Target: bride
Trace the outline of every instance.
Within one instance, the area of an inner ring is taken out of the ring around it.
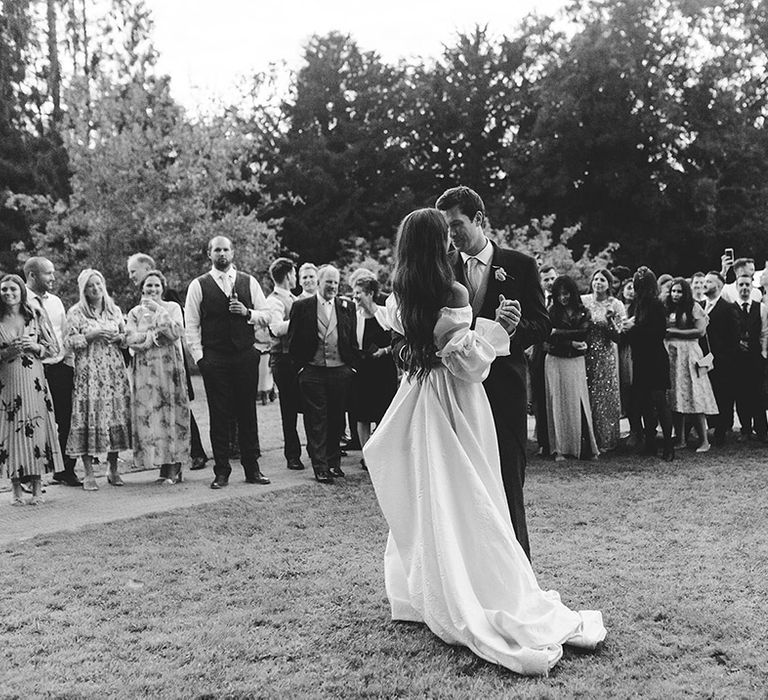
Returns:
[[[422,208],[407,215],[398,232],[393,291],[387,303],[390,324],[406,339],[399,358],[406,374],[383,420],[363,450],[379,503],[390,529],[385,555],[385,582],[393,619],[423,622],[446,643],[464,645],[484,659],[525,675],[544,675],[561,659],[563,643],[593,649],[606,635],[600,611],[572,611],[560,602],[558,592],[540,590],[529,561],[518,543],[511,524],[500,473],[499,455],[491,410],[482,386],[495,356],[508,354],[509,336],[498,323],[478,317],[474,331],[467,290],[455,281],[448,259],[448,228],[439,210]]]

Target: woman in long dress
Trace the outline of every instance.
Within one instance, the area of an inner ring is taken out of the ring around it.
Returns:
[[[482,658],[524,675],[546,674],[561,657],[563,643],[592,648],[606,636],[598,611],[574,612],[561,603],[556,591],[542,591],[512,528],[501,478],[499,455],[491,409],[482,385],[496,356],[509,353],[509,337],[499,323],[478,317],[474,331],[467,290],[454,280],[447,253],[449,231],[440,211],[424,208],[406,216],[398,235],[393,295],[387,300],[389,323],[406,341],[399,354],[406,372],[392,404],[364,450],[375,491],[390,529],[385,556],[385,582],[393,619],[424,622],[443,642],[465,645]]]
[[[109,296],[103,275],[95,269],[85,269],[78,275],[79,302],[68,310],[64,342],[74,353],[75,362],[72,421],[66,449],[68,455],[82,458],[85,474],[83,489],[91,491],[98,489],[93,472],[93,456],[106,452],[108,464],[107,481],[114,486],[123,486],[117,463],[119,451],[131,448],[130,386],[121,349],[125,347],[125,327],[122,313]]]
[[[600,453],[614,450],[618,444],[620,433],[621,401],[619,377],[619,361],[618,346],[621,324],[625,315],[623,304],[610,294],[615,282],[613,276],[607,269],[598,269],[593,273],[590,284],[591,293],[585,295],[581,298],[590,316],[590,325],[587,333],[586,372],[595,437]]]
[[[41,480],[42,474],[62,470],[63,466],[52,403],[41,359],[58,354],[58,344],[46,318],[27,303],[26,285],[18,275],[9,274],[0,279],[0,462],[12,484],[12,505],[22,505],[21,478],[31,478],[32,496],[29,504],[36,505],[43,502]]]
[[[141,284],[142,298],[140,304],[130,310],[127,320],[127,346],[135,351],[131,367],[133,391],[132,412],[134,462],[149,468],[160,466],[160,483],[172,485],[182,480],[182,465],[190,461],[190,426],[189,401],[182,352],[183,316],[179,304],[161,300],[167,284],[165,278],[157,269],[147,273]]]
[[[569,454],[577,458],[596,458],[599,452],[594,432],[586,372],[585,357],[588,347],[586,339],[590,323],[589,313],[583,305],[574,280],[567,276],[561,276],[555,280],[552,290],[552,305],[549,312],[552,325],[550,336],[543,346],[545,353],[545,386],[550,450],[556,461],[564,461]]]
[[[706,415],[718,415],[718,408],[707,372],[696,363],[703,358],[703,352],[698,340],[705,335],[708,319],[700,305],[695,303],[690,285],[684,278],[678,277],[673,280],[665,306],[667,311],[667,326],[665,344],[669,358],[671,387],[668,393],[668,402],[673,413],[676,441],[675,448],[686,448],[685,427],[686,416],[691,418],[700,438],[700,443],[696,451],[701,453],[709,451],[710,447],[707,432]]]

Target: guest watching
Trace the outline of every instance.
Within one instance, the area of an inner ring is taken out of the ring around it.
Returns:
[[[706,300],[704,292],[705,284],[705,273],[698,271],[692,275],[690,284],[694,301],[696,303],[700,305],[703,310],[706,304]]]
[[[545,354],[542,343],[537,343],[532,346],[529,363],[529,372],[533,409],[535,420],[535,429],[539,456],[549,456],[550,452],[549,446],[544,371]],[[552,287],[558,275],[556,269],[551,265],[543,265],[539,270],[539,278],[544,296],[545,309],[550,310],[552,302]]]
[[[30,306],[38,308],[49,321],[58,347],[57,353],[42,360],[46,379],[53,402],[60,447],[63,459],[63,469],[53,474],[53,482],[81,488],[82,484],[75,472],[76,459],[66,455],[66,444],[69,433],[72,413],[72,394],[74,381],[73,354],[65,350],[63,338],[66,315],[66,310],[60,298],[52,293],[55,281],[55,272],[53,262],[43,257],[32,257],[25,262],[24,271],[27,282],[27,293]]]
[[[83,488],[89,491],[97,490],[93,469],[93,456],[106,452],[108,463],[107,481],[114,486],[122,486],[123,482],[118,472],[118,451],[131,448],[131,400],[129,383],[121,348],[125,346],[125,327],[122,313],[109,296],[103,275],[95,269],[85,269],[78,275],[79,302],[68,310],[64,344],[74,352],[74,379],[72,424],[67,443],[67,454],[81,457],[85,473]]]
[[[353,394],[351,412],[357,420],[357,432],[363,448],[372,434],[372,426],[380,423],[397,390],[397,370],[392,357],[390,326],[387,322],[385,307],[377,305],[375,300],[379,292],[379,280],[366,276],[358,278],[353,288],[353,297],[357,310],[356,336],[358,345],[361,349],[360,358],[353,384]],[[360,464],[365,468],[364,458]]]
[[[258,381],[259,353],[254,347],[254,326],[267,327],[273,319],[260,285],[252,276],[235,270],[233,265],[234,251],[231,240],[219,235],[209,241],[207,249],[212,269],[190,283],[185,304],[186,337],[191,356],[200,369],[204,382],[210,417],[210,431],[214,457],[214,478],[210,488],[221,489],[228,485],[231,472],[229,438],[231,422],[237,421],[241,460],[247,484],[270,484],[269,480],[260,472],[257,454],[256,404]]]
[[[641,420],[637,406],[632,390],[633,379],[632,374],[632,352],[628,338],[622,333],[619,339],[619,375],[620,395],[622,416],[626,417],[629,421],[630,433],[626,443],[627,447],[635,447],[642,443],[642,427]],[[634,316],[634,291],[633,280],[631,276],[622,282],[619,292],[619,299],[622,303],[624,308],[624,318]]]
[[[182,466],[190,460],[190,413],[185,371],[182,355],[181,339],[184,329],[181,308],[177,303],[163,301],[162,296],[166,286],[166,279],[160,271],[152,270],[145,275],[140,286],[142,294],[141,303],[129,311],[126,326],[126,343],[134,352],[131,366],[133,393],[132,413],[134,462],[148,469],[159,466],[161,483],[171,485],[182,480]]]
[[[0,281],[0,400],[4,409],[0,412],[0,465],[12,482],[12,505],[22,505],[21,478],[30,478],[32,485],[32,506],[42,503],[42,473],[63,472],[63,466],[51,400],[41,359],[58,356],[59,350],[54,334],[42,312],[28,304],[26,287],[23,280],[16,275],[4,275]]]
[[[278,399],[280,408],[286,466],[291,470],[303,470],[305,467],[301,460],[301,444],[297,429],[297,421],[300,408],[300,397],[297,374],[288,351],[288,332],[290,313],[297,298],[290,292],[296,286],[296,268],[290,259],[282,257],[277,259],[270,265],[269,272],[274,284],[274,289],[267,299],[267,306],[272,310],[275,319],[270,324],[269,328],[272,339],[270,350],[270,365],[278,391]]]
[[[703,364],[703,352],[698,340],[705,335],[708,320],[703,309],[694,301],[691,288],[687,281],[679,277],[673,280],[665,307],[667,312],[667,326],[665,345],[669,357],[671,386],[668,396],[675,426],[676,448],[681,449],[686,447],[686,418],[692,418],[700,440],[696,452],[709,452],[710,446],[707,432],[706,415],[717,415],[718,410],[706,368]]]
[[[642,266],[634,273],[633,284],[635,295],[635,314],[624,321],[623,327],[631,346],[633,363],[633,395],[642,416],[645,441],[643,453],[647,455],[657,455],[657,422],[661,423],[664,440],[663,457],[664,461],[673,461],[675,456],[672,432],[672,417],[665,392],[670,388],[670,374],[669,359],[664,344],[666,333],[666,310],[659,298],[659,290],[655,275],[648,267]]]
[[[593,273],[590,283],[591,293],[583,296],[581,300],[589,313],[590,322],[586,340],[588,346],[585,358],[587,382],[595,436],[599,450],[605,452],[615,449],[618,444],[620,432],[621,402],[619,386],[619,361],[617,344],[625,313],[623,304],[612,296],[614,278],[608,269],[598,269]]]
[[[317,268],[312,262],[304,262],[299,269],[299,284],[303,290],[298,298],[310,298],[316,294],[318,285],[318,272]]]
[[[725,301],[733,303],[737,302],[739,298],[737,286],[737,281],[740,277],[747,276],[752,281],[754,277],[756,268],[755,263],[753,258],[746,257],[738,258],[731,264],[729,259],[724,255],[721,259],[722,268],[720,273],[723,279],[724,285],[721,294]],[[762,295],[758,288],[750,287],[750,300],[760,303]],[[726,277],[729,269],[732,269],[735,276],[735,281],[725,285]]]
[[[582,303],[575,281],[566,275],[555,279],[552,290],[552,305],[549,312],[552,329],[549,339],[544,343],[545,359],[545,387],[549,433],[549,442],[555,461],[564,461],[569,454],[577,458],[597,458],[599,452],[593,429],[584,357],[587,350],[586,338],[590,322],[589,313]]]

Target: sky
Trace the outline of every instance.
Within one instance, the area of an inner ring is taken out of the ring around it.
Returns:
[[[211,99],[226,99],[237,94],[234,87],[242,76],[268,69],[270,63],[285,61],[291,69],[301,66],[302,47],[312,35],[336,30],[351,34],[362,50],[375,50],[387,61],[417,56],[432,57],[439,55],[443,44],[451,43],[457,32],[471,30],[475,24],[486,25],[492,37],[510,33],[527,13],[553,14],[564,4],[564,0],[376,0],[238,0],[147,0],[155,21],[155,43],[161,55],[160,68],[171,76],[173,96],[192,111],[203,111]]]

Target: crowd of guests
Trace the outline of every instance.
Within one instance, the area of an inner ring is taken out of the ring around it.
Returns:
[[[0,278],[0,464],[11,482],[12,502],[40,503],[44,475],[51,472],[53,481],[95,491],[94,461],[106,454],[108,484],[122,486],[118,453],[131,449],[135,466],[159,469],[158,482],[168,486],[182,481],[184,468],[204,469],[208,461],[190,405],[193,395],[190,366],[194,362],[202,376],[209,412],[215,490],[228,486],[233,456],[239,456],[247,483],[269,484],[260,469],[257,404],[269,387],[279,401],[286,468],[305,470],[297,424],[303,418],[309,460],[317,482],[329,483],[345,475],[340,466],[345,444],[362,448],[382,418],[397,389],[398,375],[384,300],[376,274],[361,267],[350,275],[347,295],[340,294],[340,271],[333,266],[305,263],[297,270],[293,261],[281,256],[269,268],[273,290],[266,296],[256,278],[236,269],[232,241],[218,236],[208,243],[209,270],[190,283],[183,303],[150,256],[138,252],[127,261],[128,274],[136,287],[136,304],[125,314],[110,297],[104,276],[96,269],[84,269],[77,278],[79,299],[68,311],[54,291],[55,269],[48,259],[33,256],[24,264],[24,278],[10,274]],[[768,307],[763,302],[768,274],[755,275],[754,260],[723,255],[721,269],[686,278],[655,274],[647,267],[596,269],[584,294],[573,279],[544,264],[538,272],[552,329],[546,341],[529,348],[529,376],[539,453],[559,461],[570,458],[595,459],[618,448],[622,416],[630,423],[627,444],[656,455],[658,426],[663,434],[662,456],[669,461],[695,436],[695,450],[705,452],[725,442],[737,410],[742,437],[767,442],[765,360],[768,355]],[[83,481],[74,470],[78,457],[82,461]]]
[[[734,427],[734,407],[739,419],[741,438],[767,442],[765,361],[768,356],[768,306],[763,301],[768,281],[768,272],[756,276],[753,258],[734,259],[729,251],[721,258],[721,270],[695,273],[690,279],[663,274],[658,277],[646,266],[631,274],[627,268],[599,269],[592,274],[586,294],[581,294],[574,280],[547,266],[540,267],[540,279],[552,325],[550,338],[530,351],[531,386],[539,453],[561,462],[569,457],[595,459],[619,446],[619,419],[627,417],[630,429],[627,443],[652,456],[658,453],[657,436],[659,425],[663,434],[662,457],[672,461],[676,450],[686,448],[695,432],[694,448],[701,453],[723,444]]]

